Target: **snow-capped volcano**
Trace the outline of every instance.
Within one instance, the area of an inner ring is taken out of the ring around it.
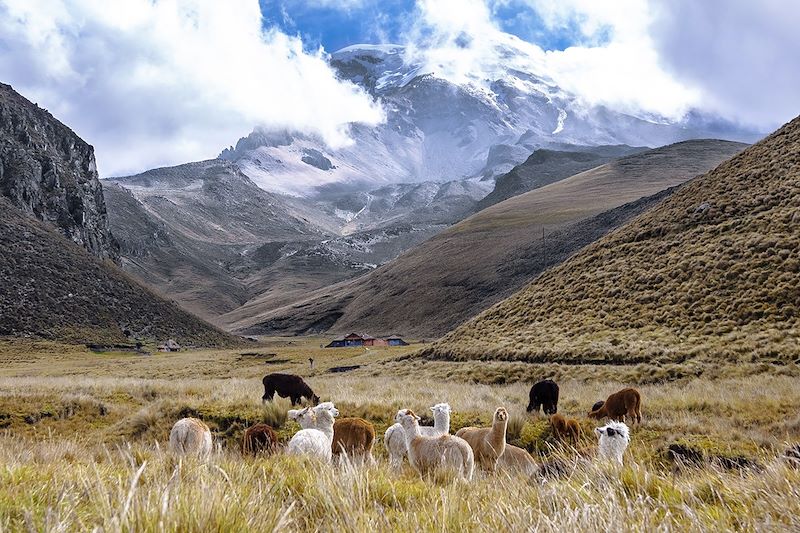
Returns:
[[[494,43],[474,69],[449,57],[447,62],[399,45],[354,45],[331,54],[330,63],[340,76],[363,88],[382,103],[387,120],[376,128],[353,123],[350,128],[351,144],[335,150],[328,147],[319,139],[296,132],[256,130],[220,155],[236,162],[249,177],[266,190],[302,196],[312,195],[317,188],[334,184],[369,189],[391,184],[468,179],[490,179],[511,169],[536,149],[567,144],[657,146],[691,138],[714,137],[752,141],[752,137],[724,124],[709,129],[707,120],[673,120],[658,116],[633,116],[601,106],[589,106],[559,87],[546,73],[546,64],[535,52],[512,40]]]

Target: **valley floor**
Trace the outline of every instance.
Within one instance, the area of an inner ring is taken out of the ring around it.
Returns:
[[[267,339],[247,349],[187,351],[146,356],[129,353],[94,353],[83,348],[42,341],[0,340],[0,530],[118,531],[297,530],[581,530],[798,530],[800,526],[800,471],[780,459],[784,449],[800,441],[800,372],[796,367],[676,368],[660,374],[652,368],[430,362],[407,357],[420,347],[324,349],[322,338]],[[453,405],[452,432],[465,425],[488,424],[494,409],[502,404],[511,412],[508,441],[532,451],[537,461],[557,456],[574,466],[564,477],[549,479],[478,473],[470,484],[443,476],[421,480],[407,465],[397,474],[389,468],[382,442],[375,443],[376,466],[324,465],[285,456],[250,458],[240,456],[237,445],[244,428],[259,420],[272,424],[284,440],[299,428],[286,420],[287,400],[261,406],[261,376],[274,370],[301,374],[322,398],[334,401],[343,416],[362,416],[375,424],[380,438],[401,406],[428,413],[427,407],[443,400]],[[594,402],[627,385],[636,384],[643,396],[644,424],[634,429],[623,469],[573,462],[574,450],[559,449],[544,417],[525,414],[529,383],[537,376],[556,376],[561,386],[560,412],[580,419],[586,448],[594,445],[594,422],[584,416]],[[209,461],[178,460],[164,450],[173,421],[188,415],[201,417],[212,429],[219,449]],[[678,468],[666,455],[671,443],[696,458],[698,463]],[[328,372],[333,367],[358,366],[348,372]]]

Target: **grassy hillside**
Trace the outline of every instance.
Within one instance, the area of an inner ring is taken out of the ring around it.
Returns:
[[[601,165],[611,160],[647,150],[647,148],[635,147],[624,145],[610,146],[586,147],[578,147],[563,150],[539,149],[535,151],[522,163],[516,166],[512,170],[496,179],[494,190],[479,202],[475,211],[479,211],[507,199],[555,182],[581,172]]]
[[[266,294],[223,316],[221,320],[231,329],[252,333],[331,331],[336,332],[367,331],[373,334],[400,333],[421,338],[438,336],[511,294],[548,267],[566,259],[570,254],[636,215],[653,203],[637,201],[683,182],[712,168],[741,150],[745,145],[723,141],[701,140],[684,142],[626,157],[494,205],[461,222],[365,276],[308,294],[288,305],[276,295]],[[547,236],[542,247],[542,229]]]
[[[470,321],[422,352],[426,357],[450,359],[491,359],[564,362],[680,362],[685,360],[723,362],[800,362],[800,117],[757,144],[681,188],[663,203],[554,268],[513,296]]]
[[[215,328],[142,287],[110,262],[97,259],[80,247],[59,234],[50,226],[25,216],[4,198],[0,198],[0,280],[0,335],[24,335],[80,342],[110,343],[137,340],[160,342],[172,337],[182,344],[215,345],[231,345],[239,343],[237,339]]]

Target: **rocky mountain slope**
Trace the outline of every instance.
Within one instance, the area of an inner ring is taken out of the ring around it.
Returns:
[[[25,214],[54,225],[68,238],[99,257],[117,259],[117,250],[113,239],[109,234],[106,209],[96,167],[93,148],[45,110],[30,102],[7,85],[0,83],[0,193]]]
[[[641,362],[775,362],[781,364],[800,361],[800,171],[800,118],[795,119],[774,133],[708,173],[691,181],[661,204],[578,253],[563,264],[547,272],[512,297],[492,307],[423,351],[425,357],[449,359],[493,359],[554,362],[636,363]]]
[[[183,343],[209,345],[238,344],[240,340],[215,328],[160,297],[135,282],[111,261],[117,258],[117,245],[109,232],[103,191],[97,176],[92,148],[56,119],[3,84],[0,91],[0,256],[0,335],[25,335],[72,341],[107,343],[134,341],[160,341],[173,337]],[[143,238],[152,233],[158,239],[158,227],[141,226]]]
[[[233,345],[239,343],[238,339],[213,327],[141,286],[109,261],[99,259],[57,232],[54,227],[25,215],[5,198],[0,198],[0,275],[4,281],[0,286],[0,335],[33,336],[68,341],[106,344],[141,340],[162,342],[171,337],[182,344],[208,345]]]
[[[361,193],[322,190],[314,199],[301,199],[270,193],[258,187],[232,163],[219,159],[147,171],[140,175],[104,180],[112,229],[121,246],[122,266],[137,278],[210,321],[267,291],[289,301],[307,292],[360,275],[393,258],[466,215],[487,190],[486,185],[475,182],[397,184]]]
[[[692,113],[680,122],[657,116],[632,116],[599,106],[587,108],[577,98],[558,87],[538,65],[530,62],[523,44],[513,39],[496,43],[485,52],[485,78],[454,82],[431,70],[404,47],[392,45],[355,45],[333,53],[330,61],[341,77],[362,86],[380,101],[386,112],[386,123],[373,128],[355,124],[350,127],[351,144],[331,149],[319,139],[297,132],[258,129],[221,153],[221,157],[237,162],[245,173],[266,190],[306,196],[322,185],[348,186],[353,190],[372,190],[388,184],[494,178],[507,172],[539,148],[556,148],[562,144],[656,146],[693,138],[723,138],[752,141],[753,136],[721,122],[710,122]]]
[[[713,167],[741,150],[745,145],[723,141],[688,141],[626,157],[494,205],[451,227],[375,271],[354,280],[316,291],[288,304],[270,294],[264,294],[222,317],[221,323],[234,330],[252,333],[299,333],[325,331],[365,330],[374,334],[398,332],[419,337],[438,336],[516,290],[542,270],[624,221],[649,203],[631,205],[619,212],[580,226],[574,224],[679,184]],[[541,245],[543,227],[547,233],[543,249]]]

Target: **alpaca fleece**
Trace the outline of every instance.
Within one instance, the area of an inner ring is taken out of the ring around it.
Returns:
[[[455,435],[465,440],[473,450],[474,456],[479,465],[484,469],[492,471],[496,470],[498,458],[503,455],[506,445],[506,437],[508,414],[505,408],[500,407],[494,412],[492,426],[488,428],[482,428],[468,427],[460,429]]]
[[[372,460],[372,449],[374,444],[376,433],[373,425],[369,422],[361,418],[342,418],[334,423],[333,430],[332,451],[334,455],[346,454],[349,458],[358,458]]]
[[[537,467],[536,463],[528,452],[521,448],[508,444],[506,444],[504,453],[498,459],[497,466],[501,471],[511,473],[520,474],[526,477],[534,475],[537,471]]]
[[[575,419],[568,419],[560,414],[555,414],[550,417],[550,421],[553,432],[556,438],[560,440],[569,439],[576,445],[579,443],[580,435],[581,431],[579,422]]]
[[[244,455],[256,455],[262,453],[270,454],[276,450],[278,442],[277,436],[273,428],[267,424],[259,423],[247,428],[242,439],[241,450]]]
[[[195,418],[183,418],[175,423],[171,430],[169,440],[169,449],[173,452],[179,454],[189,454],[201,456],[206,456],[210,454],[213,446],[211,432],[208,426],[200,420]]]

